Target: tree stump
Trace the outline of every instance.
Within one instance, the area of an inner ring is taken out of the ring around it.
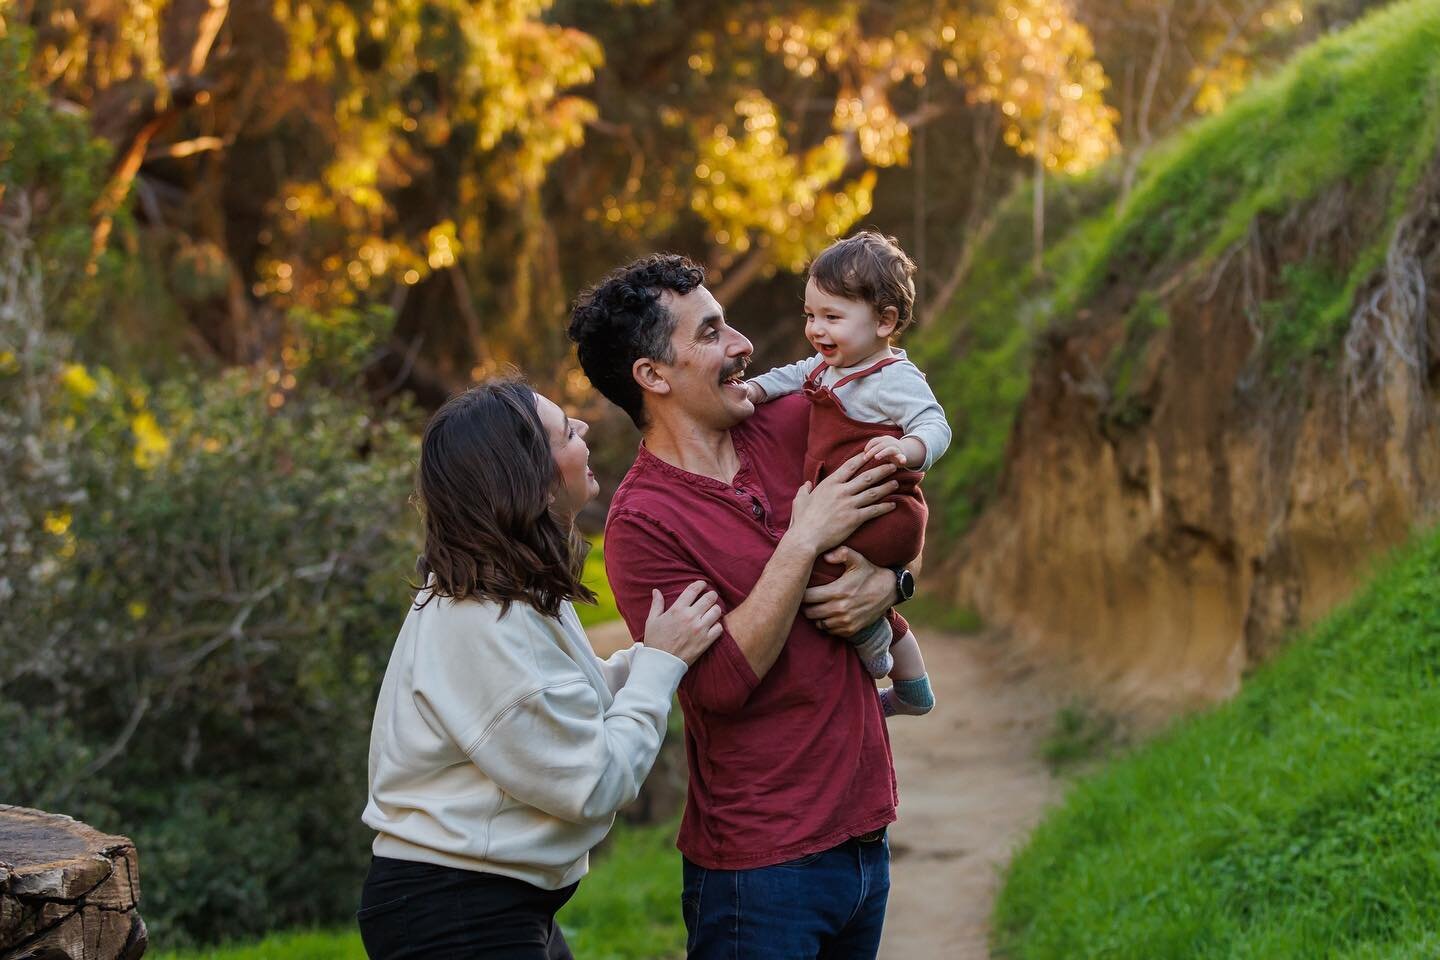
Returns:
[[[140,891],[136,848],[128,838],[103,834],[74,819],[37,810],[0,804],[0,960],[139,960],[149,943],[145,926],[137,910]]]

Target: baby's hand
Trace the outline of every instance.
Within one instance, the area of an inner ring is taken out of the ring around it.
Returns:
[[[753,381],[746,381],[744,385],[748,397],[752,403],[758,405],[766,401],[766,394],[763,388],[757,383]]]
[[[892,462],[904,468],[907,464],[906,453],[899,438],[884,436],[870,438],[863,451],[869,458],[883,462]]]

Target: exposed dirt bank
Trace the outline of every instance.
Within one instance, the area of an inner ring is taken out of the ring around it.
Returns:
[[[1036,662],[1059,665],[1103,704],[1142,716],[1159,717],[1233,693],[1245,669],[1264,657],[1285,633],[1311,622],[1349,595],[1378,556],[1436,515],[1440,489],[1440,166],[1437,161],[1391,241],[1383,271],[1360,293],[1344,348],[1332,363],[1294,363],[1277,374],[1255,317],[1290,263],[1353,258],[1351,230],[1371,199],[1343,186],[1283,218],[1257,221],[1246,241],[1203,271],[1178,269],[1163,304],[1169,323],[1138,343],[1126,324],[1138,290],[1118,272],[1084,317],[1044,346],[1011,439],[999,495],[967,537],[948,577],[955,594],[1012,636],[1016,648]],[[1103,373],[1121,350],[1133,350],[1133,371],[1122,397]]]

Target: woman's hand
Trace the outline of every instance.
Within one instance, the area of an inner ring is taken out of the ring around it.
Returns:
[[[785,537],[798,537],[816,556],[837,545],[864,523],[893,510],[896,504],[882,501],[897,489],[898,482],[886,479],[896,471],[894,463],[884,463],[860,473],[861,468],[868,460],[867,454],[859,453],[811,489],[810,483],[802,484],[794,497],[790,526]]]
[[[665,610],[663,597],[658,589],[652,590],[652,605],[646,621],[643,641],[646,646],[666,652],[692,665],[722,633],[720,621],[722,610],[718,603],[718,595],[713,591],[707,591],[705,582],[697,580],[686,587],[669,608]]]
[[[818,624],[823,623],[822,629],[838,637],[847,638],[877,620],[897,601],[894,571],[873,565],[857,552],[844,546],[828,552],[823,559],[844,565],[844,573],[832,582],[808,588],[803,595],[802,608],[803,615]]]

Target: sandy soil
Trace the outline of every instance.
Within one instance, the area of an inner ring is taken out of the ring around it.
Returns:
[[[890,728],[901,799],[898,822],[891,828],[892,888],[881,954],[882,960],[933,958],[976,960],[987,957],[988,921],[1003,866],[1015,847],[1062,791],[1038,757],[1041,744],[1052,728],[1058,703],[1052,691],[1006,660],[1000,643],[983,636],[948,635],[921,629],[922,647],[937,696],[937,708],[925,718],[892,718]],[[622,624],[615,623],[589,629],[590,639],[602,657],[630,642]]]
[[[1053,694],[1005,660],[998,642],[980,636],[950,636],[920,630],[919,634],[937,698],[937,708],[924,718],[892,718],[890,730],[900,793],[899,821],[891,828],[892,886],[880,957],[884,960],[921,957],[972,960],[987,958],[988,921],[1002,870],[1016,846],[1062,792],[1039,758],[1039,747],[1051,730],[1058,705]]]

